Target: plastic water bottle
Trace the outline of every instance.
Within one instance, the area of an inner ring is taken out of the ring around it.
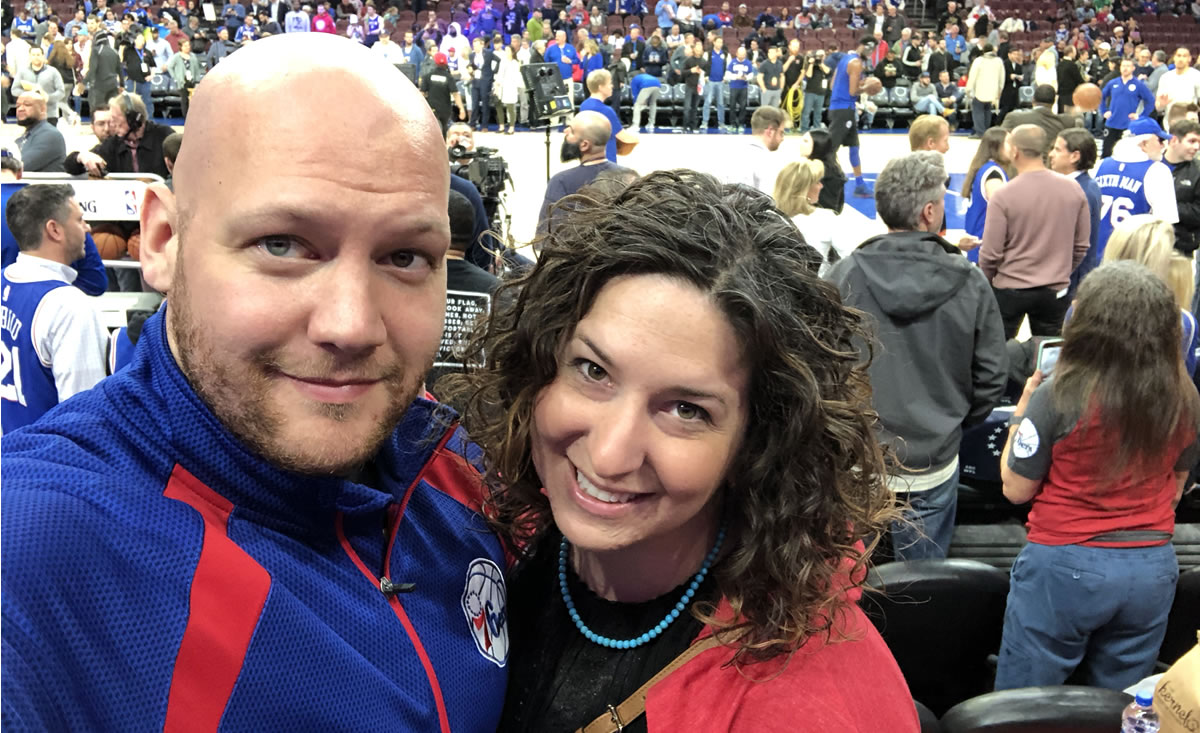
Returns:
[[[1159,717],[1152,707],[1153,695],[1153,688],[1147,687],[1138,691],[1134,701],[1123,710],[1121,733],[1157,733],[1160,728]]]

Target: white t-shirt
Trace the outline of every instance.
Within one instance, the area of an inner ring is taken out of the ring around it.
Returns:
[[[1168,105],[1179,102],[1188,103],[1193,103],[1200,100],[1200,72],[1195,68],[1190,67],[1181,74],[1176,70],[1168,71],[1159,78],[1157,92],[1159,96],[1164,95],[1168,96]]]

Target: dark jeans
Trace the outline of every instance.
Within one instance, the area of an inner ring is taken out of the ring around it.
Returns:
[[[683,106],[682,123],[683,129],[695,129],[699,104],[701,100],[701,95],[697,90],[696,86],[689,84],[685,86],[685,92]]]
[[[1057,297],[1059,291],[1050,287],[1041,287],[1025,289],[1003,289],[993,287],[1004,325],[1006,341],[1016,337],[1023,320],[1028,314],[1032,336],[1059,336],[1070,301],[1065,295]]]
[[[981,135],[991,126],[992,116],[992,107],[991,103],[985,103],[973,99],[971,111],[974,134]]]
[[[745,113],[747,105],[748,95],[748,87],[734,88],[731,85],[730,92],[731,124],[736,127],[741,128],[745,126]]]

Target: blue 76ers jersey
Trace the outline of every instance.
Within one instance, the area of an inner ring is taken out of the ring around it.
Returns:
[[[366,34],[376,36],[380,35],[381,27],[381,16],[375,15],[377,16],[366,16]]]
[[[1144,184],[1145,175],[1155,161],[1123,162],[1108,158],[1102,161],[1095,178],[1102,195],[1102,206],[1100,218],[1100,229],[1095,257],[1098,262],[1102,257],[1108,240],[1114,228],[1130,216],[1151,213],[1151,207],[1145,195]]]
[[[31,334],[34,318],[44,295],[60,287],[71,287],[68,283],[58,280],[48,280],[26,283],[12,283],[0,273],[0,292],[2,299],[0,310],[3,326],[0,350],[0,428],[4,435],[33,422],[59,403],[57,388],[51,368],[42,362],[34,347]]]

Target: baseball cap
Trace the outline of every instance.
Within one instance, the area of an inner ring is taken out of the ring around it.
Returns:
[[[930,77],[930,72],[924,70],[920,72],[919,77]]]
[[[629,30],[631,30],[635,28],[640,28],[638,24],[636,23],[631,23],[629,26]]]
[[[440,65],[444,65],[448,64],[448,59],[446,54],[439,52],[434,55],[435,64]]]
[[[1098,49],[1111,50],[1111,45],[1106,42],[1102,42],[1098,45]]]
[[[1157,136],[1163,140],[1170,140],[1170,135],[1162,129],[1158,122],[1151,118],[1142,118],[1131,122],[1128,129],[1131,135],[1136,136],[1148,135],[1152,134]]]

